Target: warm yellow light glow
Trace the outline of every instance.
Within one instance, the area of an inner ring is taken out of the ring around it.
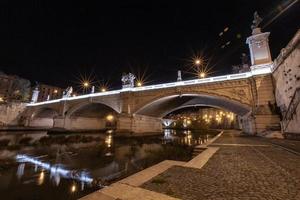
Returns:
[[[101,90],[101,92],[106,92],[106,88],[102,87]]]
[[[0,97],[0,102],[3,102],[4,101],[3,97]]]
[[[196,65],[200,65],[201,64],[201,60],[200,59],[196,59],[195,62]]]
[[[56,88],[54,91],[55,94],[59,92],[58,91]]]
[[[106,142],[107,147],[111,147],[112,143],[112,135],[108,135],[105,140],[105,144]]]
[[[143,85],[141,81],[139,81],[135,84],[139,87],[141,87]]]
[[[41,170],[41,172],[38,179],[38,185],[39,185],[43,184],[45,175],[43,170],[42,172]]]
[[[187,125],[190,125],[191,124],[191,120],[187,120]]]
[[[85,87],[89,87],[89,82],[85,81],[84,83],[83,81],[83,86]]]
[[[109,121],[113,121],[114,120],[114,116],[110,114],[106,116],[106,119]]]
[[[71,192],[75,192],[76,190],[76,185],[74,183],[71,187]]]
[[[202,71],[199,75],[200,78],[205,78],[206,74],[203,72]]]

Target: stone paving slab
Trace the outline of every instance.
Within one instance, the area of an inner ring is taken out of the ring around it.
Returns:
[[[103,194],[100,190],[95,192],[94,192],[88,195],[81,198],[79,199],[82,200],[116,200],[116,198]]]
[[[209,147],[200,154],[188,162],[183,166],[188,167],[198,168],[199,169],[203,167],[214,154],[215,153],[217,152],[219,148],[217,147]]]
[[[175,165],[181,166],[182,165],[186,164],[186,162],[179,161],[165,160],[153,166],[139,172],[119,181],[119,183],[122,183],[127,184],[133,186],[137,186],[141,185],[149,180],[154,177],[171,167]]]
[[[178,200],[178,198],[171,197],[166,195],[147,190],[141,188],[128,185],[120,183],[117,183],[113,184],[109,187],[102,189],[101,192],[102,193],[106,195],[110,196],[116,199],[129,200]]]
[[[166,194],[178,198],[189,200],[207,199],[210,200],[227,199],[258,200],[262,199],[273,200],[300,200],[300,157],[297,155],[275,146],[269,145],[271,144],[256,137],[241,137],[235,132],[230,132],[217,139],[216,143],[233,144],[233,145],[220,145],[218,150],[201,169],[191,168],[180,166],[172,167],[163,173],[147,182],[142,187],[146,189]],[[249,145],[234,145],[235,144],[251,144]]]

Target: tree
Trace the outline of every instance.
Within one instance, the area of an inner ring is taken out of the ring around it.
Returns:
[[[30,85],[31,85],[29,80],[20,78],[16,78],[13,83],[12,86],[12,95],[11,95],[13,99],[24,101],[28,101],[30,97]]]

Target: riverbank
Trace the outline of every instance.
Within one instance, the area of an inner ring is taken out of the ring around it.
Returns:
[[[174,163],[166,169],[162,168],[163,162],[155,167],[159,169],[155,171],[154,166],[139,173],[96,192],[83,198],[84,200],[95,199],[164,199],[185,199],[189,200],[206,199],[284,199],[296,200],[300,198],[300,168],[300,159],[299,155],[277,145],[272,144],[270,139],[251,136],[240,135],[238,131],[226,131],[223,135],[219,136],[209,145],[207,149],[190,161],[186,163]],[[291,143],[287,141],[288,145],[293,145],[300,146],[298,140]],[[152,178],[147,177],[146,174],[153,174]],[[281,139],[281,145],[286,141]],[[132,180],[141,180],[136,183]]]

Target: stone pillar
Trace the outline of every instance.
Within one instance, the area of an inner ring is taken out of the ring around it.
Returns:
[[[118,116],[117,123],[117,134],[122,135],[138,136],[147,135],[158,134],[162,132],[162,122],[160,118],[150,117],[151,116],[137,115],[130,115],[122,114]]]
[[[178,70],[177,75],[177,81],[182,81],[182,77],[181,70]]]
[[[248,44],[250,51],[251,65],[253,66],[263,64],[270,63],[272,62],[271,55],[269,47],[268,39],[270,32],[262,33],[260,28],[254,28],[251,36],[247,38],[246,43]]]
[[[37,86],[33,91],[31,101],[31,103],[36,103],[38,99],[39,91]]]

